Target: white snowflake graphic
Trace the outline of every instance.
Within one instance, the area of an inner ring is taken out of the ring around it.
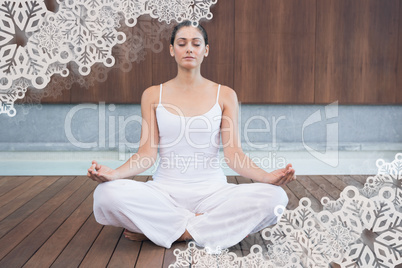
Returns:
[[[341,222],[337,222],[337,224],[331,228],[329,229],[328,238],[333,251],[336,252],[346,251],[348,250],[348,246],[353,240],[352,236],[350,234],[350,227],[345,227]]]
[[[14,103],[17,99],[24,98],[26,91],[16,88],[14,81],[24,78],[29,84],[27,88],[43,89],[50,83],[52,74],[59,74],[63,77],[67,77],[72,73],[67,67],[67,63],[74,63],[80,77],[74,80],[85,84],[85,78],[81,78],[89,75],[96,64],[100,63],[109,68],[116,64],[116,59],[112,53],[113,48],[117,45],[123,44],[127,38],[126,34],[120,30],[123,19],[127,26],[132,27],[136,25],[140,15],[148,15],[168,24],[174,21],[191,20],[195,26],[202,18],[211,19],[212,15],[209,8],[218,0],[179,0],[173,1],[159,0],[57,0],[59,8],[56,14],[47,10],[43,0],[0,0],[0,112],[14,117],[16,113]],[[140,28],[134,36],[134,41],[139,43],[125,55],[130,62],[143,60],[145,55],[144,47],[150,47],[154,52],[163,49],[158,35],[167,35],[165,29],[150,22]],[[95,74],[101,81],[106,76],[104,71],[100,76]],[[46,94],[32,94],[36,96],[45,96],[52,92],[48,90]],[[125,69],[129,68],[130,64],[126,64]]]
[[[253,245],[248,256],[238,257],[226,249],[219,254],[208,254],[205,249],[198,249],[190,243],[186,250],[175,250],[176,260],[170,267],[206,267],[204,263],[211,264],[215,267],[327,267],[330,262],[338,263],[342,267],[372,267],[376,268],[393,267],[402,263],[402,227],[401,198],[402,164],[402,153],[398,153],[390,164],[382,160],[377,160],[378,174],[373,177],[369,177],[363,189],[358,189],[353,186],[346,187],[342,192],[338,200],[331,201],[326,197],[322,199],[323,210],[319,212],[313,211],[309,198],[302,198],[297,208],[293,210],[285,210],[275,227],[263,229],[263,238],[271,242],[265,254],[261,254],[262,247],[258,245]]]
[[[63,36],[60,32],[58,26],[55,22],[47,21],[42,24],[41,30],[37,33],[36,32],[35,37],[38,41],[39,42],[38,47],[41,48],[45,49],[47,51],[52,51],[56,48],[61,44],[62,44]]]
[[[2,0],[0,3],[0,93],[0,113],[6,113],[10,116],[14,116],[16,112],[14,108],[14,101],[24,97],[25,91],[15,87],[14,81],[24,77],[29,80],[40,89],[47,79],[40,75],[42,70],[46,68],[46,65],[36,60],[39,52],[35,50],[25,48],[26,41],[39,27],[47,11],[46,7],[43,1],[26,1],[22,0],[14,1],[8,1]],[[35,75],[38,79],[32,79]]]
[[[395,206],[397,211],[402,212],[402,182],[401,178],[402,174],[402,156],[397,156],[399,161],[394,161],[391,163],[386,163],[381,159],[377,161],[377,166],[380,166],[378,173],[375,177],[369,177],[366,182],[362,190],[361,189],[362,194],[368,197],[374,196],[378,194],[380,190],[385,187],[389,187],[393,193],[393,197],[392,201]]]

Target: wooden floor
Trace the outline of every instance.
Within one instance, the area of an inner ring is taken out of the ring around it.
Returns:
[[[173,250],[177,248],[183,249],[187,247],[185,243],[174,243],[171,249],[159,247],[148,241],[140,242],[129,241],[122,235],[123,229],[114,227],[100,225],[95,220],[92,213],[93,191],[97,184],[83,176],[73,177],[0,177],[0,267],[130,267],[167,267],[175,261]],[[361,188],[368,176],[298,176],[297,180],[283,187],[287,193],[289,198],[288,210],[297,208],[299,199],[303,197],[309,197],[312,201],[312,207],[317,211],[322,209],[319,201],[322,197],[327,196],[332,199],[337,199],[346,185],[354,185]],[[263,240],[260,233],[248,237],[230,249],[240,255],[247,255],[249,246],[257,243],[262,244]],[[254,183],[250,180],[240,177],[228,176],[228,182],[233,183]],[[152,178],[138,175],[134,180],[145,181]],[[329,265],[333,267],[340,267],[337,265]]]

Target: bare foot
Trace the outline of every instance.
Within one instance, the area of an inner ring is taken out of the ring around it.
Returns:
[[[188,233],[187,228],[184,233],[183,233],[181,237],[180,237],[175,241],[182,242],[180,241],[185,241],[192,240],[193,238],[189,232]],[[196,217],[197,216],[203,215],[203,213],[196,213]]]
[[[188,241],[194,238],[192,238],[192,237],[186,229],[185,232],[175,241],[179,242]]]
[[[145,235],[141,233],[137,233],[129,231],[130,230],[125,229],[124,232],[125,237],[130,240],[135,241],[145,241],[149,240]]]

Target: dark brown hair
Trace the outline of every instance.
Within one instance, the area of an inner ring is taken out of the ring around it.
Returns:
[[[173,45],[178,30],[182,28],[183,27],[193,26],[194,27],[192,22],[188,20],[186,20],[180,23],[175,26],[172,32],[170,44]],[[201,33],[203,36],[205,43],[205,45],[208,45],[208,36],[206,31],[198,22],[198,24],[196,27]]]

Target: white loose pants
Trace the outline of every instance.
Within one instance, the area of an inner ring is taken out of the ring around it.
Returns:
[[[218,248],[223,249],[230,247],[238,243],[249,234],[257,232],[270,225],[276,223],[277,217],[274,212],[276,206],[281,205],[286,207],[288,200],[286,193],[281,187],[269,184],[259,183],[241,184],[237,185],[224,182],[211,183],[211,182],[179,184],[178,183],[153,181],[141,182],[130,180],[118,180],[99,184],[94,193],[94,214],[97,221],[101,224],[122,227],[134,232],[142,233],[157,245],[169,248],[187,229],[198,246],[207,247],[213,250]],[[195,216],[196,213],[204,213],[199,216]]]

